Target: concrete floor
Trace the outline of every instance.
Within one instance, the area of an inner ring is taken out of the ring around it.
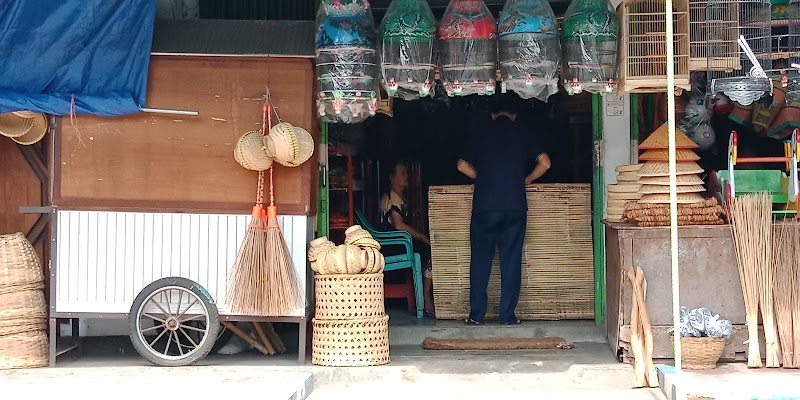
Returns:
[[[680,377],[676,375],[673,367],[659,367],[659,375],[666,394],[671,399],[674,392],[686,395],[690,399],[717,400],[800,400],[800,370],[774,369],[770,368],[748,369],[745,363],[718,364],[714,370],[698,371],[682,371]]]

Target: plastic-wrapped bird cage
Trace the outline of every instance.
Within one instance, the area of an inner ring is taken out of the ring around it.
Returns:
[[[786,96],[786,103],[790,105],[796,103],[800,102],[800,71],[797,70],[800,69],[800,0],[790,0],[788,5],[789,43],[788,47],[790,67],[793,67],[788,73],[788,84]]]
[[[367,0],[322,0],[317,17],[316,48],[316,68],[319,92],[317,103],[319,115],[328,122],[352,124],[362,122],[377,111],[379,95],[377,77],[378,72],[376,43],[377,35],[372,14]]]
[[[380,25],[381,43],[381,62],[382,84],[390,96],[397,96],[406,100],[433,95],[432,89],[435,82],[435,59],[437,50],[436,21],[430,8],[425,0],[393,0]]]
[[[558,91],[558,68],[561,56],[561,50],[558,35],[558,25],[553,11],[547,0],[509,0],[505,5],[500,15],[498,32],[499,38],[499,60],[503,91],[510,89],[525,99],[535,98],[544,102]]]
[[[656,93],[665,91],[667,87],[666,36],[666,2],[662,0],[626,0],[619,5],[621,24],[620,85],[625,93]],[[691,90],[689,70],[689,0],[673,0],[674,59],[675,85],[685,90]]]
[[[726,71],[720,70],[708,72],[709,91],[713,95],[723,93],[732,100],[744,106],[748,106],[757,100],[772,93],[772,83],[767,73],[772,68],[771,49],[771,5],[769,0],[709,0],[707,7],[707,20],[706,33],[708,37],[707,47],[708,65],[715,66],[735,59],[738,64]],[[737,19],[734,14],[738,14],[738,26],[719,27],[715,21],[729,21]]]
[[[497,64],[497,29],[494,18],[482,0],[451,0],[439,25],[439,73],[445,89],[449,96],[461,96],[473,94],[488,95],[494,94],[496,84]]]
[[[569,6],[565,14],[562,29],[562,39],[561,43],[563,55],[562,64],[562,76],[564,80],[564,85],[570,95],[586,91],[594,93],[612,93],[616,87],[618,64],[618,42],[620,30],[619,18],[608,0],[574,0]]]

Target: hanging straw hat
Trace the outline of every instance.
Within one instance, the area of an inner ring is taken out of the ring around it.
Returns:
[[[33,128],[36,121],[35,116],[37,114],[29,111],[16,111],[0,114],[0,135],[1,135],[11,138],[16,138],[25,134]]]
[[[665,161],[648,161],[638,172],[642,177],[663,176],[669,176],[669,163]],[[694,162],[678,162],[676,165],[677,175],[681,175],[696,174],[704,172],[703,168]],[[640,179],[639,183],[643,183]]]
[[[639,150],[665,149],[669,149],[669,135],[668,124],[665,123],[655,130],[644,142],[639,145]],[[699,148],[699,145],[692,140],[681,130],[676,127],[675,133],[676,149],[694,149]]]
[[[279,164],[289,167],[296,167],[304,163],[313,155],[314,147],[313,139],[309,132],[302,128],[284,122],[272,127],[269,134],[264,138],[267,154],[271,155]]]
[[[29,117],[22,117],[31,121],[31,127],[26,132],[19,136],[15,137],[10,137],[17,143],[23,145],[32,145],[40,141],[46,134],[49,128],[48,119],[46,115],[42,113],[18,112],[17,115],[21,114],[24,115],[32,115]]]
[[[234,157],[239,164],[245,169],[257,171],[263,171],[269,169],[273,161],[271,157],[266,154],[263,142],[263,134],[259,131],[251,131],[240,137],[234,149]]]
[[[640,160],[645,161],[669,161],[669,151],[665,149],[660,149],[658,150],[648,150],[643,153],[639,158]],[[697,161],[701,159],[696,153],[690,150],[684,149],[676,149],[676,161],[679,162]]]

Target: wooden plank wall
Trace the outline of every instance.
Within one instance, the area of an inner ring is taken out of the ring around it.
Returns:
[[[151,61],[147,101],[147,107],[198,111],[200,115],[195,117],[143,113],[113,118],[79,116],[74,124],[66,117],[62,119],[56,141],[56,179],[54,183],[54,204],[61,207],[97,210],[248,212],[255,200],[257,173],[242,169],[232,157],[237,138],[248,131],[260,129],[264,89],[269,84],[275,104],[282,119],[309,130],[318,142],[319,135],[313,100],[314,70],[310,59],[153,56]],[[299,168],[276,167],[274,172],[276,200],[280,214],[307,215],[315,213],[316,203],[317,156]]]
[[[19,232],[26,234],[33,226],[40,215],[25,214],[19,214],[19,206],[42,206],[41,185],[37,177],[26,161],[15,142],[8,138],[0,137],[0,234],[7,234]]]

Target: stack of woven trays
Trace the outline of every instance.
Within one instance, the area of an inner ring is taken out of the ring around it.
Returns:
[[[40,263],[32,246],[21,233],[0,236],[0,369],[30,368],[48,366],[48,340],[45,332],[47,317],[47,307],[44,294],[44,279]]]
[[[369,233],[358,226],[353,226],[346,231],[345,245],[337,247],[325,237],[312,240],[309,252],[309,259],[315,272],[315,316],[313,320],[312,349],[312,363],[316,365],[344,367],[384,365],[390,363],[388,329],[388,317],[385,312],[384,299],[383,272],[384,260],[379,250],[380,246]],[[343,249],[340,256],[336,249]]]
[[[621,165],[616,168],[617,174],[617,183],[608,185],[608,200],[606,220],[612,222],[621,222],[626,202],[638,200],[641,196],[639,192],[641,185],[638,181],[640,177],[638,173],[643,164],[635,164],[631,165]]]

